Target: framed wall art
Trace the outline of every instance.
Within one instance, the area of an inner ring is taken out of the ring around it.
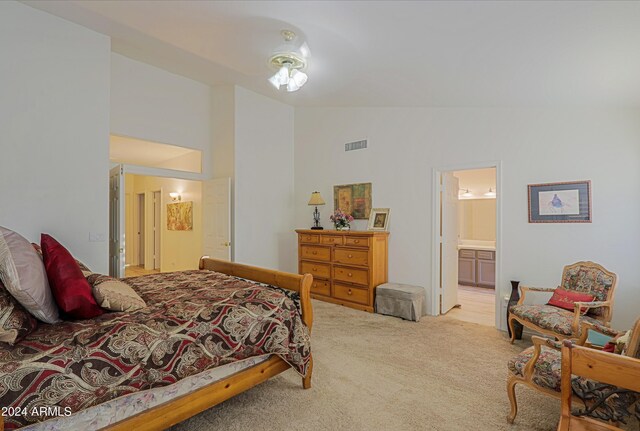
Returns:
[[[529,223],[591,223],[592,219],[591,212],[591,182],[587,180],[585,181],[562,182],[554,183],[536,184],[528,185],[528,203]]]
[[[372,183],[358,183],[360,184],[338,185],[334,186],[334,211],[339,209],[346,213],[351,215],[355,219],[368,219],[371,211],[372,199]]]
[[[189,231],[193,230],[193,202],[180,202],[174,203],[167,204],[167,229],[175,231]]]
[[[388,229],[390,209],[388,208],[375,208],[371,210],[370,218],[369,216],[368,230],[375,231],[385,231]]]

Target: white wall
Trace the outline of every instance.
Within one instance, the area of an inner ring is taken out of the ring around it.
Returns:
[[[211,90],[209,86],[112,52],[111,57],[111,133],[200,150],[203,151],[203,178],[209,178],[211,174]]]
[[[0,203],[0,224],[21,233],[30,240],[39,243],[41,232],[48,232],[68,248],[70,252],[96,271],[106,273],[108,268],[108,242],[89,242],[89,232],[108,236],[108,172],[110,39],[105,36],[16,2],[0,2],[0,88]]]
[[[236,261],[271,268],[297,272],[296,258],[297,254],[296,236],[293,230],[294,223],[293,204],[293,183],[294,171],[293,146],[294,108],[237,86],[235,92],[235,177],[234,182],[235,220],[234,248]]]
[[[613,324],[617,327],[629,327],[637,315],[640,302],[640,272],[636,269],[640,258],[640,202],[632,193],[640,182],[640,112],[635,110],[570,111],[562,110],[381,108],[298,108],[295,115],[295,198],[297,227],[305,227],[309,223],[310,211],[306,203],[311,192],[318,189],[331,203],[333,185],[371,181],[373,185],[373,206],[391,208],[389,280],[431,287],[432,172],[435,167],[454,169],[473,162],[502,160],[502,249],[502,271],[497,276],[498,292],[509,293],[509,280],[515,279],[538,286],[557,286],[564,265],[580,260],[592,260],[619,274],[620,282],[616,297]],[[592,179],[593,195],[593,224],[528,224],[527,219],[527,183]],[[369,138],[369,149],[344,153],[344,143],[364,138]],[[327,226],[331,205],[327,205],[322,211],[323,223]]]

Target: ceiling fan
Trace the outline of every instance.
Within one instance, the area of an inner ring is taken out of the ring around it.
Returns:
[[[308,65],[307,60],[310,55],[310,51],[305,41],[300,47],[296,47],[295,41],[297,36],[292,30],[282,30],[281,34],[285,42],[274,50],[268,61],[269,66],[277,72],[267,80],[277,89],[286,88],[287,92],[294,92],[300,89],[308,80],[308,76],[304,71]]]

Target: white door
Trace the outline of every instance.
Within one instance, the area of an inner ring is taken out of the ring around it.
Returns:
[[[441,291],[441,315],[459,305],[458,300],[458,206],[459,180],[450,172],[442,173],[441,186],[441,220],[440,227],[441,239],[440,243]]]
[[[125,260],[125,256],[124,195],[125,191],[124,182],[124,170],[122,164],[110,170],[110,215],[109,238],[109,274],[113,277],[124,277]]]
[[[204,237],[203,248],[203,254],[215,258],[230,261],[232,256],[231,243],[231,179],[227,177],[203,182],[203,233]]]
[[[153,268],[157,270],[161,269],[161,241],[160,237],[161,231],[161,192],[156,190],[153,194],[153,215],[154,213],[153,229],[154,239],[153,237],[154,245]]]
[[[125,265],[128,266],[134,265],[136,259],[134,254],[135,252],[134,248],[135,244],[134,238],[136,237],[134,234],[135,225],[134,220],[134,195],[129,192],[125,192],[125,241],[126,239],[125,248]]]

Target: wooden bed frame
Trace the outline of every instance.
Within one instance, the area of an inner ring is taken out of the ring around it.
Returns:
[[[255,386],[278,374],[291,368],[285,361],[273,354],[268,360],[216,382],[157,406],[104,428],[111,431],[128,431],[133,429],[140,431],[163,430],[189,418]],[[313,278],[310,274],[300,275],[261,268],[209,258],[205,256],[200,259],[199,270],[210,270],[288,289],[299,293],[302,312],[302,319],[311,332],[313,320],[313,312],[311,303],[310,290]],[[303,389],[310,389],[313,364],[313,359],[311,358],[307,374],[302,380]],[[0,431],[4,430],[4,422],[0,415]]]
[[[163,430],[214,406],[265,381],[274,376],[289,369],[290,365],[280,358],[274,355],[264,362],[234,374],[226,378],[126,419],[105,429],[112,431],[127,431],[133,429],[140,431]],[[211,270],[222,273],[276,286],[299,293],[302,312],[302,319],[311,331],[313,319],[310,291],[313,278],[310,274],[301,275],[271,270],[204,257],[200,259],[199,270]],[[302,380],[303,388],[307,389],[311,387],[311,381],[313,362],[311,358],[307,374]]]

